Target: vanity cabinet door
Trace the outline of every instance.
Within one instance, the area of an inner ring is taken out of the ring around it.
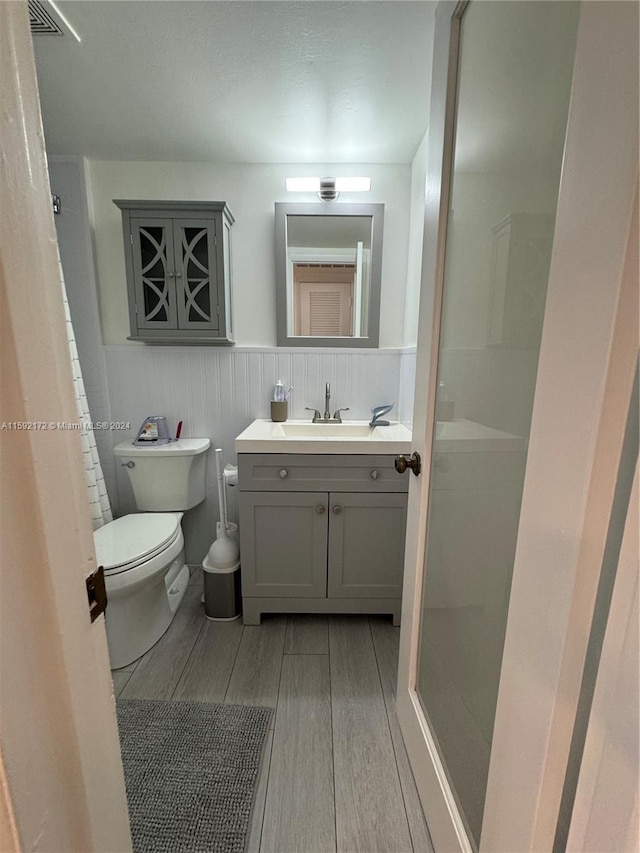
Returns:
[[[364,493],[331,493],[329,503],[330,526],[329,533],[328,596],[332,598],[400,598],[402,593],[407,501],[407,495],[399,493],[376,494]]]
[[[242,592],[244,597],[285,597],[324,598],[327,594],[327,555],[328,493],[306,493],[240,492],[242,573]]]
[[[132,218],[130,235],[132,251],[135,313],[137,328],[152,330],[174,330],[178,328],[175,286],[175,269],[172,219],[149,217],[147,218]]]
[[[220,313],[216,261],[216,222],[210,219],[175,219],[173,223],[173,230],[178,320],[178,328],[184,330],[218,330]]]

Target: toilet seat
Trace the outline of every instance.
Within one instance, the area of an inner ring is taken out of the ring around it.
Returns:
[[[106,576],[123,573],[133,569],[169,548],[181,534],[180,520],[182,513],[141,513],[123,516],[108,523],[94,532],[94,539],[98,564],[103,566]]]

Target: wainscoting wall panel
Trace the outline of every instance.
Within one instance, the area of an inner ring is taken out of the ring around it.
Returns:
[[[310,418],[305,405],[323,410],[325,382],[331,382],[331,411],[349,405],[345,419],[369,419],[372,406],[384,403],[396,403],[392,417],[400,419],[399,409],[401,350],[343,351],[312,349],[279,349],[110,345],[104,347],[107,369],[112,421],[130,422],[131,430],[110,432],[112,444],[133,439],[137,428],[144,418],[153,414],[166,415],[172,430],[183,420],[183,437],[210,437],[213,447],[223,448],[225,462],[235,463],[234,438],[255,419],[269,417],[269,404],[275,383],[280,378],[287,387],[292,386],[289,417]],[[214,457],[211,452],[208,457],[206,502],[188,513],[184,523],[187,544],[187,562],[197,565],[201,563],[214,536],[218,505]],[[118,514],[131,511],[134,505],[125,470],[116,465],[117,493],[110,496]],[[234,490],[229,489],[229,519],[237,522],[237,502]]]
[[[417,353],[415,346],[401,351],[400,358],[400,368],[397,417],[399,421],[411,429],[413,421],[413,412],[416,366]]]

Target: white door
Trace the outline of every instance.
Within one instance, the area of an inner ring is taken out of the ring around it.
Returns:
[[[27,3],[0,3],[0,134],[3,160],[0,175],[0,331],[2,377],[0,447],[0,695],[0,850],[125,851],[132,849],[103,616],[90,623],[85,578],[95,567],[95,556],[79,432],[57,427],[77,418],[56,251],[56,243],[27,8]]]
[[[631,391],[637,346],[637,282],[625,272],[632,208],[638,173],[638,6],[626,3],[442,2],[437,8],[413,444],[426,462],[424,475],[411,482],[398,690],[400,722],[436,850],[551,850],[554,846],[587,647]]]

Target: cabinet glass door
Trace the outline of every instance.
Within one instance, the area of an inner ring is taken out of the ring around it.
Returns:
[[[175,271],[172,223],[171,219],[149,218],[132,218],[131,223],[131,232],[133,243],[133,255],[135,290],[138,328],[159,329],[177,329],[177,318],[174,281]]]
[[[210,220],[183,219],[174,221],[174,246],[176,262],[176,289],[178,312],[178,328],[183,329],[198,329],[217,330],[219,325],[216,259],[215,246],[215,224]]]
[[[448,217],[438,361],[438,388],[427,526],[427,540],[417,676],[417,693],[472,843],[479,845],[483,815],[536,378],[570,95],[578,17],[578,3],[470,2],[462,18],[452,179]]]

